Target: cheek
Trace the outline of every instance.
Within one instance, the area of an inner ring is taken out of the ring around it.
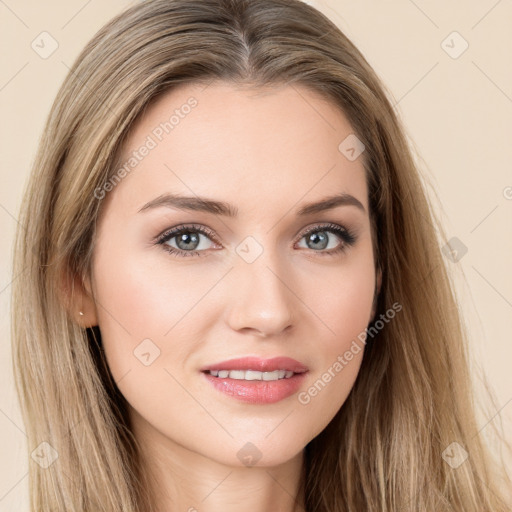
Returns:
[[[98,251],[95,263],[95,293],[97,301],[98,318],[104,347],[109,364],[114,377],[120,377],[136,364],[140,364],[139,352],[145,354],[149,351],[152,358],[158,355],[158,363],[163,363],[171,357],[172,361],[186,356],[185,349],[191,350],[194,336],[190,319],[197,319],[204,311],[204,305],[199,301],[213,285],[212,276],[198,276],[196,271],[192,279],[192,266],[189,270],[176,266],[171,272],[164,258],[162,264],[150,258],[141,258],[115,251],[115,247],[104,247],[102,251]],[[188,344],[180,343],[180,340],[188,340]]]
[[[370,319],[375,287],[375,277],[373,267],[373,261],[369,258],[362,258],[344,267],[340,266],[339,272],[329,272],[329,279],[315,281],[326,283],[322,286],[315,286],[314,291],[308,294],[308,305],[318,320],[318,325],[321,330],[317,343],[311,347],[311,352],[318,351],[318,363],[301,393],[297,394],[297,402],[307,415],[317,419],[317,428],[313,433],[318,434],[334,416],[345,401],[353,386],[360,368],[364,351],[364,335]]]
[[[367,326],[371,318],[371,312],[375,290],[375,273],[370,251],[360,251],[338,267],[324,268],[315,271],[315,276],[308,275],[301,278],[303,284],[302,293],[304,302],[318,321],[318,325],[321,329],[322,351],[326,355],[335,351],[343,350],[351,340],[359,335]]]
[[[192,279],[193,269],[175,266],[172,270],[164,260],[163,265],[130,255],[117,253],[113,247],[103,247],[103,251],[98,251],[95,266],[95,276],[99,323],[107,363],[120,391],[131,406],[137,417],[142,417],[158,430],[176,441],[187,444],[191,435],[201,440],[204,411],[192,397],[201,395],[193,392],[183,369],[189,358],[198,348],[201,338],[197,333],[207,322],[204,314],[208,301],[199,302],[213,285],[212,276],[202,276]]]

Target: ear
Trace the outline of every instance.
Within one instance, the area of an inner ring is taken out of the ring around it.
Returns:
[[[380,293],[382,282],[382,271],[380,267],[377,269],[376,278],[376,284],[374,297],[370,321],[373,321],[376,312],[377,302],[378,296]]]
[[[80,327],[86,328],[98,325],[98,317],[96,304],[93,296],[90,278],[83,278],[77,275],[72,275],[68,272],[65,272],[61,279],[59,290],[59,295],[64,306],[67,309],[70,316]]]

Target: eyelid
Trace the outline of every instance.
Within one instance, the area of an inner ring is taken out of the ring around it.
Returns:
[[[299,231],[301,238],[307,235],[312,232],[318,231],[324,229],[331,229],[335,231],[341,230],[347,233],[351,233],[351,230],[341,224],[337,224],[329,222],[322,222],[311,225],[303,230]]]
[[[181,224],[171,228],[168,228],[154,238],[153,242],[157,244],[162,243],[165,239],[170,238],[169,235],[173,234],[174,236],[182,231],[190,230],[191,231],[196,231],[209,236],[215,242],[220,245],[221,244],[217,241],[215,232],[206,226],[201,224]]]
[[[202,224],[197,224],[194,223],[190,224],[181,224],[171,228],[167,228],[153,239],[153,243],[158,243],[167,238],[170,234],[179,233],[186,230],[197,231],[209,236],[214,241],[220,245],[217,239],[216,234],[212,229]],[[315,223],[304,229],[299,230],[295,236],[300,236],[301,238],[312,232],[327,228],[331,228],[334,230],[339,230],[340,228],[347,233],[351,233],[351,230],[342,225],[329,222],[318,222],[320,223]]]

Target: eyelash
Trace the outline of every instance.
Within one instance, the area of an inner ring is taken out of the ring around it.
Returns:
[[[181,225],[166,231],[156,238],[155,244],[162,245],[164,250],[178,257],[201,256],[205,256],[207,251],[203,250],[199,251],[195,250],[185,251],[177,249],[166,244],[170,240],[178,235],[188,232],[198,232],[210,238],[215,242],[215,235],[211,230],[201,225],[193,224],[189,225]],[[326,251],[312,251],[324,256],[335,256],[345,251],[356,243],[356,236],[348,229],[338,225],[330,223],[326,223],[308,228],[301,236],[299,240],[312,233],[327,231],[336,234],[342,241],[337,248]]]

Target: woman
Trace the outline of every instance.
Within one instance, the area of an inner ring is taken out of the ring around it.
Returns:
[[[317,10],[296,0],[153,0],[131,7],[100,30],[82,52],[60,90],[49,117],[25,199],[17,241],[13,319],[15,371],[31,452],[30,484],[32,510],[100,511],[229,510],[242,506],[251,511],[506,511],[509,506],[478,430],[473,407],[464,333],[435,232],[436,224],[400,124],[374,72],[353,44]]]

